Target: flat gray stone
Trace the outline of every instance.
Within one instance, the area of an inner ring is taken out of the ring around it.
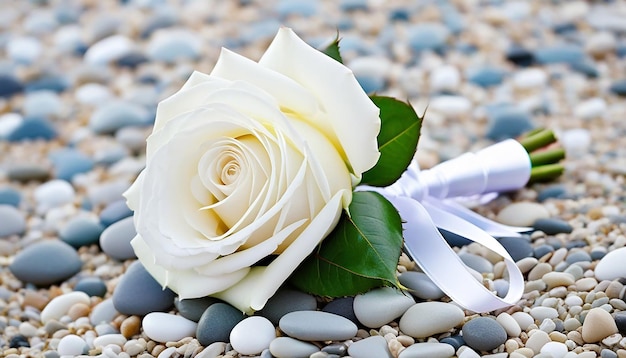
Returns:
[[[453,346],[445,343],[424,342],[422,343],[416,343],[408,347],[399,354],[399,358],[447,358],[451,357],[455,355],[455,350]]]
[[[392,358],[393,356],[389,350],[387,342],[385,338],[381,336],[372,336],[367,338],[357,341],[350,345],[348,349],[348,353],[351,357],[356,358],[376,357],[379,358]]]
[[[356,325],[348,319],[341,316],[330,313],[319,311],[295,311],[287,314],[282,317],[279,322],[280,329],[286,334],[294,338],[309,341],[323,341],[346,340],[352,338],[356,335],[358,329]]]
[[[269,347],[269,350],[273,356],[277,358],[288,357],[307,357],[315,353],[320,351],[318,347],[313,344],[288,337],[278,337],[272,341]]]
[[[69,245],[59,240],[45,240],[32,244],[16,255],[14,261],[9,267],[10,271],[21,281],[34,284],[40,286],[45,286],[60,282],[71,277],[80,271],[82,266],[82,262],[76,250]]]

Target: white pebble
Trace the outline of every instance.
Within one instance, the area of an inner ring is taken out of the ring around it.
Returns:
[[[577,156],[583,154],[587,152],[591,143],[591,136],[588,130],[580,128],[565,131],[559,136],[559,140],[568,155]]]
[[[457,67],[450,65],[444,65],[433,70],[430,76],[430,91],[453,91],[457,89],[461,82],[461,76],[459,71]]]
[[[0,138],[6,138],[23,122],[23,118],[20,114],[16,113],[7,113],[0,115]]]
[[[76,89],[75,94],[76,100],[80,103],[84,104],[97,106],[99,104],[104,103],[112,98],[113,96],[110,90],[105,86],[100,84],[94,83],[88,83],[81,86]]]
[[[197,328],[197,323],[180,316],[161,312],[153,312],[148,314],[143,318],[142,325],[144,332],[149,338],[159,342],[174,342],[188,336],[194,336]]]
[[[232,330],[230,334],[230,342],[234,349],[241,354],[246,355],[252,355],[259,354],[264,350],[269,348],[272,341],[276,338],[275,327],[268,319],[260,316],[253,316],[245,319],[238,323]]]
[[[519,226],[531,226],[537,219],[548,218],[550,215],[547,209],[543,205],[532,202],[517,202],[504,207],[497,215],[497,221],[506,225]]]
[[[595,272],[595,276],[599,281],[606,280],[613,280],[622,277],[626,277],[626,266],[622,264],[626,261],[626,247],[621,248],[617,249],[610,252],[601,259],[596,266],[594,272]]]
[[[76,335],[71,334],[63,337],[60,341],[57,349],[58,353],[62,356],[66,355],[73,356],[77,356],[83,354],[88,348],[85,341],[80,337]]]
[[[121,334],[106,334],[108,335],[103,335],[98,337],[94,339],[93,344],[95,348],[100,347],[104,347],[110,345],[115,345],[121,347],[126,343],[127,339]]]
[[[605,100],[601,98],[594,98],[583,101],[575,106],[574,110],[574,115],[579,118],[589,120],[602,117],[606,114],[607,108],[607,104]]]
[[[37,203],[37,211],[40,213],[44,213],[50,209],[56,207],[73,202],[75,197],[75,192],[71,184],[64,180],[56,179],[42,184],[34,190],[34,196]]]
[[[534,323],[534,318],[530,315],[528,313],[522,312],[516,312],[511,315],[519,325],[522,330],[527,330],[527,329],[530,325]]]
[[[86,293],[79,291],[75,291],[55,297],[51,300],[41,312],[41,320],[44,324],[51,320],[59,320],[62,316],[66,315],[69,309],[74,305],[78,303],[82,303],[88,305],[90,304],[90,298]]]
[[[509,313],[503,312],[497,316],[496,320],[506,331],[508,336],[513,337],[518,337],[521,333],[521,328],[519,324]]]
[[[135,45],[133,41],[127,37],[122,35],[114,35],[101,40],[91,46],[84,55],[84,59],[86,63],[97,65],[103,65],[116,60],[129,53],[134,49]]]
[[[568,349],[566,345],[564,343],[558,342],[552,341],[554,342],[549,342],[544,345],[540,348],[540,353],[550,354],[553,358],[562,358],[568,353]]]
[[[547,73],[543,70],[539,68],[528,68],[530,69],[519,70],[513,77],[513,84],[516,88],[523,89],[528,89],[540,87],[544,86],[547,83],[548,77]]]

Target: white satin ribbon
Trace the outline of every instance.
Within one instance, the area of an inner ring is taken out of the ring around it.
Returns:
[[[526,150],[516,140],[508,140],[495,144],[475,153],[467,153],[422,172],[414,159],[400,179],[390,186],[383,188],[361,186],[356,190],[372,190],[380,193],[393,203],[405,222],[404,227],[405,248],[407,252],[440,289],[456,302],[467,309],[476,312],[488,312],[513,305],[523,296],[524,282],[521,272],[507,251],[493,236],[520,236],[519,232],[528,231],[532,228],[502,225],[479,215],[459,204],[456,199],[487,195],[495,197],[494,193],[517,190],[525,186],[530,178],[531,164]],[[451,232],[482,245],[503,257],[509,277],[509,289],[505,298],[500,298],[485,288],[481,282],[477,281],[439,232],[437,227]]]

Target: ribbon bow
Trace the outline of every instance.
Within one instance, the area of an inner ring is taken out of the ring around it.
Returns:
[[[495,198],[499,193],[521,189],[532,179],[551,179],[561,174],[563,167],[553,163],[565,157],[562,149],[547,151],[531,152],[555,141],[552,131],[541,130],[530,134],[521,142],[511,139],[492,145],[475,153],[467,153],[438,165],[428,170],[420,170],[415,158],[400,179],[390,186],[384,188],[364,187],[360,188],[379,192],[394,204],[404,222],[405,250],[440,289],[461,306],[475,312],[487,312],[508,307],[518,302],[524,292],[524,280],[521,272],[507,251],[494,237],[521,237],[521,232],[530,232],[533,228],[508,226],[490,220],[459,204],[458,199],[473,197],[488,200]],[[478,243],[503,257],[509,277],[509,290],[504,298],[498,297],[477,280],[440,234],[438,227]]]

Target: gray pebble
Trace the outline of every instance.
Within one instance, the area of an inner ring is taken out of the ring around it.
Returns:
[[[277,325],[282,317],[289,312],[311,310],[315,310],[317,307],[317,302],[314,296],[293,289],[285,288],[278,291],[275,295],[270,298],[262,310],[258,311],[256,314],[264,317],[270,320],[273,324]]]
[[[478,351],[489,351],[494,349],[505,343],[507,336],[506,332],[502,326],[494,319],[489,317],[476,317],[465,323],[462,328],[463,337],[468,346]]]
[[[0,223],[2,223],[0,226],[0,237],[5,237],[13,235],[18,235],[22,233],[26,230],[26,221],[23,213],[13,206],[5,204],[0,204]]]
[[[543,231],[545,233],[549,235],[554,235],[560,233],[571,233],[573,229],[571,225],[565,221],[559,219],[551,218],[540,218],[535,221],[532,226],[537,230]]]
[[[281,330],[291,337],[303,340],[310,341],[345,340],[354,337],[357,332],[357,326],[352,322],[346,318],[330,313],[319,311],[297,311],[288,313],[280,319],[279,326]]]
[[[98,243],[99,238],[104,228],[97,219],[83,216],[79,216],[68,221],[64,227],[60,230],[59,235],[60,239],[72,246],[76,248],[93,244]]]
[[[9,267],[10,271],[21,281],[31,283],[40,286],[45,286],[63,281],[71,277],[80,271],[82,267],[82,262],[76,250],[67,244],[59,240],[50,239],[35,243],[27,247],[16,255],[14,261]]]
[[[186,318],[195,322],[198,322],[203,314],[209,306],[216,303],[221,302],[220,300],[212,297],[207,297],[188,299],[181,300],[177,297],[174,302],[175,306],[181,315]]]
[[[225,303],[215,303],[207,308],[198,322],[196,333],[196,337],[202,346],[207,346],[216,342],[228,342],[231,330],[246,317],[241,311]]]
[[[136,235],[136,232],[132,216],[120,220],[107,227],[102,233],[99,240],[100,246],[105,253],[112,258],[121,261],[137,257],[136,256],[130,242]]]
[[[387,342],[384,337],[380,336],[373,336],[357,341],[350,345],[348,349],[348,353],[351,357],[356,358],[367,358],[371,357],[384,358],[392,358],[393,356],[389,350]]]
[[[319,352],[319,348],[313,344],[288,337],[278,337],[272,341],[269,347],[269,351],[271,352],[271,355],[277,358],[306,357],[307,357],[314,353]]]
[[[113,303],[116,309],[121,313],[128,315],[137,315],[142,316],[152,312],[159,312],[168,310],[174,303],[175,293],[168,289],[163,289],[159,283],[148,273],[140,261],[135,261],[129,266],[124,274],[121,278],[113,294]]]
[[[425,274],[420,272],[408,271],[401,274],[398,278],[401,284],[409,289],[412,294],[417,297],[425,300],[430,299],[436,300],[441,298],[446,294]]]

